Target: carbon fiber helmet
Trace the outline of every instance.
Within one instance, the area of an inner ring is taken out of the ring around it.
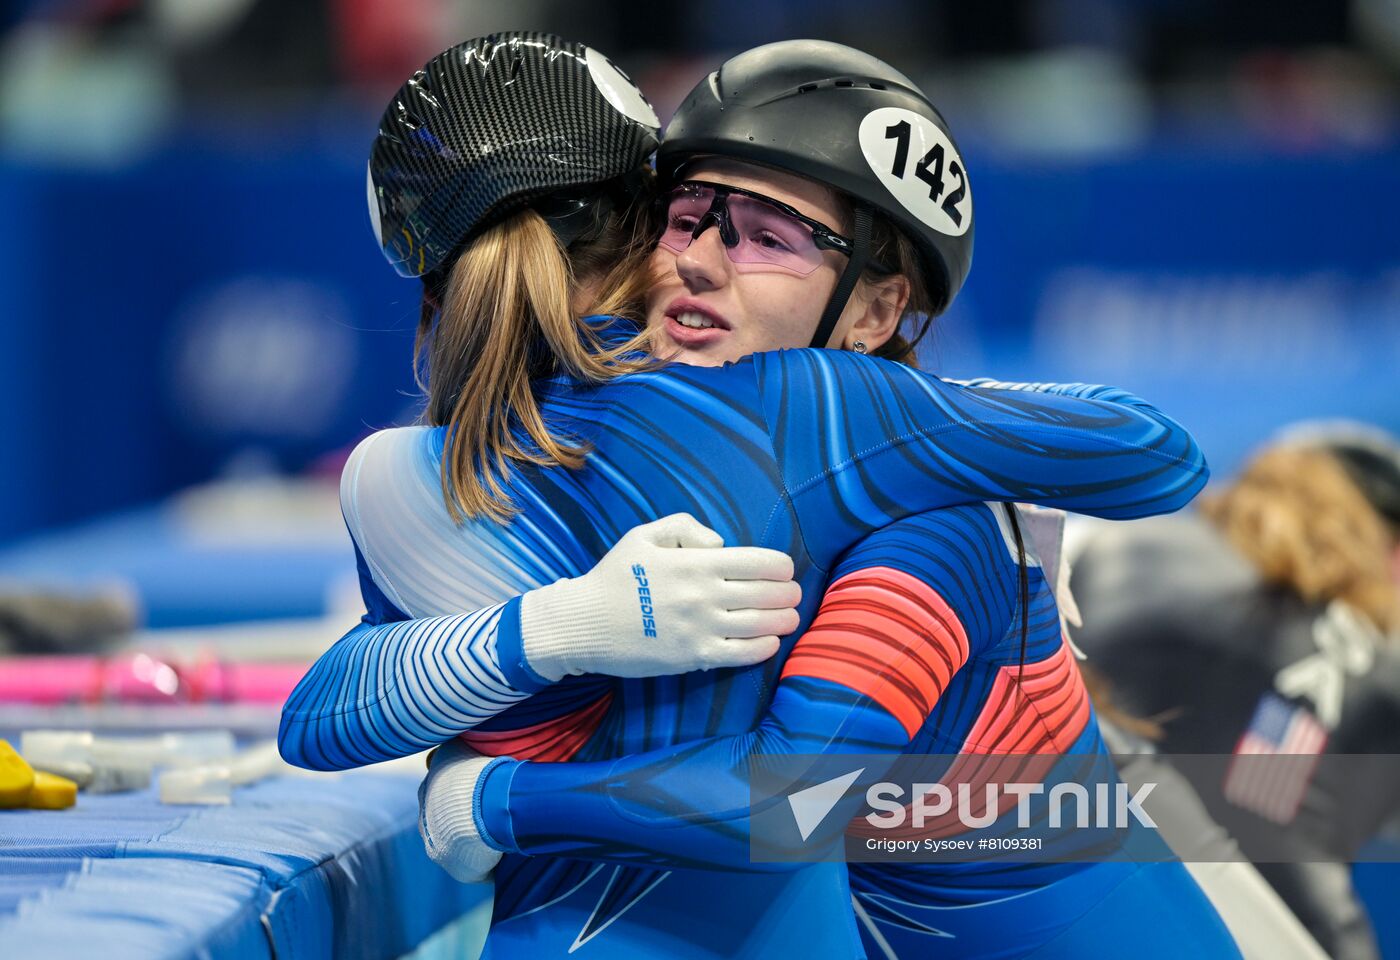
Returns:
[[[856,211],[854,238],[860,246],[863,221],[872,209],[885,215],[917,242],[934,287],[934,314],[943,312],[961,287],[971,265],[974,231],[973,203],[967,172],[944,118],[911,80],[881,60],[850,47],[818,40],[790,40],[757,47],[731,58],[693,89],[672,118],[657,154],[657,172],[663,181],[674,180],[685,163],[706,155],[733,157],[788,171],[831,186],[854,199]],[[813,346],[824,345],[868,256],[868,223],[866,253],[852,258],[823,317]]]
[[[378,243],[398,274],[414,278],[437,270],[474,233],[523,208],[565,196],[578,203],[602,193],[606,183],[638,172],[658,143],[659,124],[653,109],[632,81],[596,50],[545,33],[505,32],[459,43],[432,59],[399,89],[382,115],[370,156],[368,175],[369,210]]]

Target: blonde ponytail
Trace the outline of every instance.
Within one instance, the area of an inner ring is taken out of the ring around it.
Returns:
[[[1392,541],[1389,529],[1336,459],[1322,451],[1283,445],[1269,448],[1252,459],[1236,481],[1220,493],[1203,497],[1200,508],[1239,552],[1249,559],[1265,580],[1285,586],[1307,601],[1324,602],[1340,599],[1363,613],[1384,633],[1400,627],[1400,606],[1390,572]]]
[[[424,420],[431,425],[448,427],[440,473],[447,509],[455,521],[483,516],[505,523],[516,511],[508,490],[511,462],[577,468],[583,464],[587,446],[552,434],[533,390],[531,380],[560,371],[586,382],[598,383],[651,365],[651,360],[625,356],[646,348],[643,334],[620,346],[604,347],[594,330],[576,319],[570,303],[576,279],[567,254],[542,216],[528,208],[483,232],[461,252],[437,291],[427,292],[415,350],[415,364],[427,401]],[[604,282],[601,307],[621,311],[635,301],[635,290],[614,278],[639,274],[627,256]]]

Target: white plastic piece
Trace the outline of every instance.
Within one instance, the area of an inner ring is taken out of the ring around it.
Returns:
[[[230,762],[232,782],[239,786],[251,784],[263,779],[283,773],[286,769],[294,769],[282,759],[275,740],[268,740],[246,749],[235,755]]]
[[[232,802],[232,787],[248,785],[292,769],[280,756],[275,740],[267,740],[216,762],[175,767],[162,773],[159,780],[161,802],[171,804],[227,804]]]
[[[160,736],[161,746],[164,752],[166,762],[206,762],[231,757],[236,749],[234,738],[229,730],[206,730],[178,733],[168,733]]]
[[[21,733],[20,753],[32,763],[39,761],[65,762],[83,762],[90,758],[94,735],[89,731],[43,730],[29,730]]]
[[[147,767],[187,766],[227,759],[236,751],[232,734],[226,730],[169,733],[146,737],[118,738],[96,737],[92,745],[92,758],[100,765],[112,765],[122,767]]]
[[[95,794],[123,792],[146,789],[150,784],[153,772],[151,767],[142,765],[128,766],[107,763],[92,765],[92,780],[83,788]]]
[[[33,768],[71,779],[82,789],[97,792],[109,792],[110,777],[101,776],[92,756],[93,735],[89,731],[35,730],[21,732],[20,751]]]
[[[48,759],[41,761],[25,758],[36,771],[41,771],[71,780],[81,789],[88,789],[94,780],[94,769],[90,763],[80,761],[56,759]]]
[[[87,790],[96,794],[143,789],[149,786],[155,769],[159,767],[183,767],[228,761],[235,751],[234,737],[227,729],[163,734],[141,737],[97,737],[90,731],[33,730],[21,734],[21,753],[35,766],[73,779],[71,771],[85,774],[75,779]]]
[[[165,804],[227,805],[232,802],[232,779],[230,766],[226,764],[209,764],[205,765],[176,768],[163,772],[159,779],[159,791],[160,801]]]

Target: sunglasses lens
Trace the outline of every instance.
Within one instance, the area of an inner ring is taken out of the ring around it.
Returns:
[[[713,188],[694,184],[685,184],[673,191],[667,200],[665,221],[659,243],[673,252],[680,253],[687,249],[695,237],[696,229],[704,222],[705,229],[716,226],[735,241],[724,245],[728,258],[740,272],[786,272],[806,276],[822,263],[822,253],[813,240],[812,228],[763,200],[740,194],[727,194],[717,209],[715,203],[716,192]],[[727,221],[728,229],[724,229],[721,221]]]
[[[674,252],[683,252],[691,243],[697,226],[711,208],[714,198],[714,189],[683,185],[674,190],[666,200],[665,219],[659,243]]]
[[[751,197],[732,195],[728,204],[731,221],[739,239],[737,244],[729,249],[729,256],[738,268],[755,270],[771,268],[804,275],[811,273],[822,261],[821,251],[815,244],[811,227],[771,205]]]

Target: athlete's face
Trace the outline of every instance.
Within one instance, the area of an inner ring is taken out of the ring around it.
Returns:
[[[695,365],[718,365],[760,351],[809,346],[822,313],[847,261],[837,251],[817,251],[806,266],[812,268],[805,275],[764,264],[733,262],[722,241],[718,227],[711,226],[697,238],[668,246],[664,240],[654,251],[650,264],[657,282],[647,299],[647,322],[657,336],[657,355]],[[779,201],[844,235],[850,229],[835,194],[824,186],[797,176],[740,162],[715,159],[687,168],[686,178],[751,191]],[[837,325],[831,344],[842,347],[866,305],[865,291],[859,286]],[[738,227],[745,211],[732,203],[729,213]]]

